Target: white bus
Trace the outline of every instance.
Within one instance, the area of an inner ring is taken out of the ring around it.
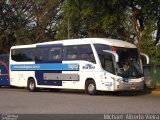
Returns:
[[[25,45],[15,46],[11,47],[10,54],[10,84],[13,86],[23,87],[27,87],[31,91],[36,91],[40,88],[53,88],[54,90],[67,89],[74,89],[85,90],[85,92],[91,95],[95,94],[99,91],[114,91],[137,90],[142,90],[144,85],[143,69],[142,65],[142,61],[138,50],[135,45],[124,41],[112,39],[100,38],[84,38],[82,39],[76,39],[57,41],[47,42],[29,45]],[[143,59],[147,64],[149,60],[147,56],[143,53]]]

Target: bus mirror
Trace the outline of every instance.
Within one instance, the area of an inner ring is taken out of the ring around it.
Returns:
[[[141,58],[143,66],[145,64],[149,64],[149,59],[148,55],[144,54],[145,53],[140,53]]]
[[[115,62],[119,62],[119,57],[117,53],[113,51],[108,50],[104,50],[102,51],[113,55],[111,56],[114,56],[115,60]]]

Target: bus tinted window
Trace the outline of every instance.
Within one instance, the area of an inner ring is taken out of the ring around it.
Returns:
[[[11,54],[12,60],[20,62],[34,61],[35,59],[35,49],[33,48],[22,48],[20,49],[12,49]]]
[[[112,55],[108,53],[106,53],[102,50],[111,50],[111,47],[107,45],[97,44],[94,45],[98,54],[101,64],[103,69],[111,73],[114,73],[114,69]]]
[[[62,59],[62,55],[63,51],[62,53],[62,47],[51,47],[49,50],[49,61],[61,61]]]
[[[79,58],[77,59],[89,61],[95,63],[95,60],[94,55],[92,49],[90,45],[83,45],[79,46]]]
[[[63,54],[62,56],[63,51],[62,53],[62,47],[40,47],[36,49],[36,62],[55,62],[62,61],[62,58]]]
[[[49,48],[43,47],[39,47],[41,48],[36,48],[36,61],[40,62],[44,62],[48,61],[48,54]]]
[[[65,49],[67,53],[66,58],[68,60],[77,60],[78,58],[78,46],[67,46]]]
[[[96,50],[98,54],[102,52],[104,50],[111,50],[111,46],[107,45],[100,44],[96,44],[94,45]]]
[[[102,64],[103,69],[111,73],[114,73],[114,69],[112,56],[110,54],[106,54],[104,57],[104,64]]]
[[[90,45],[75,45],[73,46],[67,46],[64,48],[66,52],[66,60],[84,60],[89,61],[95,63],[95,60],[92,49]]]

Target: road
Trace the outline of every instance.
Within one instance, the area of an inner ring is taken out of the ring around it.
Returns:
[[[160,95],[154,95],[147,93],[143,94],[139,93],[129,93],[127,92],[117,96],[109,93],[100,93],[100,95],[94,96],[87,95],[82,92],[84,91],[71,91],[51,92],[46,90],[39,92],[29,92],[29,91],[25,89],[7,88],[0,88],[0,113],[7,113],[28,114],[96,114],[115,113],[119,113],[117,114],[126,113],[157,113],[157,115],[160,111]]]

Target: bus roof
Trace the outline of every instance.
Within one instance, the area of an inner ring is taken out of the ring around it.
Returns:
[[[117,47],[133,48],[137,48],[136,47],[134,44],[124,41],[116,39],[102,38],[83,38],[79,39],[73,39],[61,40],[46,42],[34,44],[28,45],[24,45],[14,46],[10,49],[17,48],[21,48],[32,47],[36,47],[36,45],[41,45],[56,44],[71,45],[87,44],[92,44],[90,43],[95,44],[104,44]]]
[[[92,38],[92,43],[99,44],[103,44],[101,43],[106,44],[112,46],[119,47],[132,48],[136,48],[136,46],[134,44],[124,41],[116,39],[102,38]]]

